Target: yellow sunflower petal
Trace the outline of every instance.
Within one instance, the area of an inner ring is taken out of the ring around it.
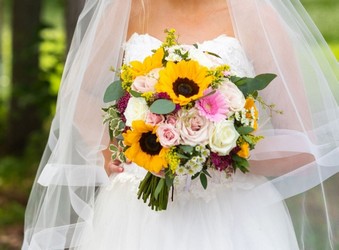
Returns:
[[[164,92],[168,93],[173,102],[181,105],[182,106],[187,104],[193,100],[195,100],[203,96],[204,91],[208,88],[212,81],[212,77],[207,76],[207,68],[200,65],[198,62],[192,60],[190,61],[181,61],[177,63],[168,62],[165,68],[159,72],[159,81],[155,87],[158,92]]]

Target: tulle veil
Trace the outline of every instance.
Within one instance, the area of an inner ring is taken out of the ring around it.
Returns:
[[[260,131],[265,137],[252,154],[251,159],[256,162],[255,170],[269,177],[270,182],[255,188],[251,192],[259,192],[273,184],[281,195],[279,200],[267,197],[265,204],[255,204],[251,209],[267,209],[282,200],[286,200],[297,233],[300,249],[339,249],[339,199],[335,184],[338,179],[339,159],[339,70],[338,63],[321,35],[298,0],[226,0],[228,4],[236,37],[240,41],[253,65],[257,74],[269,72],[277,74],[278,78],[262,93],[267,103],[275,103],[276,107],[285,111],[283,115],[272,114],[266,109],[261,110]],[[117,77],[109,68],[119,68],[123,55],[123,45],[126,40],[131,0],[87,0],[78,22],[66,63],[58,98],[57,109],[51,128],[48,143],[41,161],[26,211],[23,249],[56,249],[75,248],[77,243],[92,229],[93,209],[97,187],[107,184],[108,178],[103,167],[104,161],[101,151],[107,147],[109,141],[107,129],[102,122],[101,108],[105,106],[102,99],[105,88]]]

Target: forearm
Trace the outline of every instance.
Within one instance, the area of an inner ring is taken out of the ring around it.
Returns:
[[[314,161],[315,161],[314,155],[305,153],[300,153],[302,154],[299,154],[287,157],[268,160],[250,160],[250,173],[266,176],[279,176],[288,173],[297,169]]]

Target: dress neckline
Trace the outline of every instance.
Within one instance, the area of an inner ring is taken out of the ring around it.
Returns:
[[[159,43],[162,43],[163,41],[156,37],[147,33],[141,33],[134,32],[127,41],[126,43],[128,43],[137,37],[144,37],[155,41]],[[234,37],[226,35],[227,34],[220,34],[214,38],[207,40],[201,41],[203,42],[197,42],[193,44],[195,44],[202,45],[208,43],[217,41],[221,39],[226,39],[238,41],[238,39]],[[184,43],[181,45],[194,45],[192,44]]]

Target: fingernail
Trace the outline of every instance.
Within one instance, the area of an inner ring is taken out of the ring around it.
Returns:
[[[124,170],[124,168],[120,167],[119,170],[119,172],[123,172]]]

